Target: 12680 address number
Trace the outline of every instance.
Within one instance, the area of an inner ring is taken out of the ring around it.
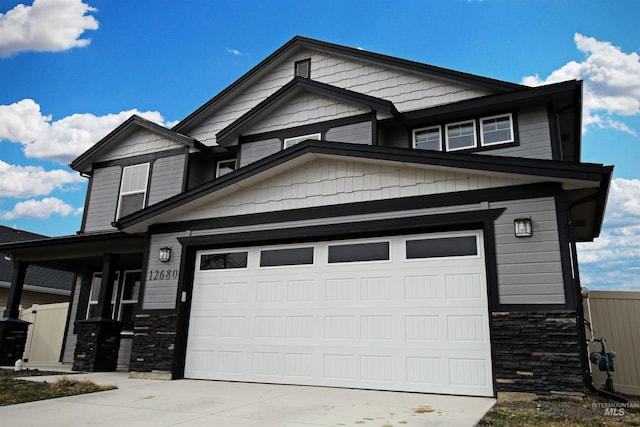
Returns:
[[[167,280],[178,279],[179,273],[178,269],[163,269],[161,270],[149,270],[148,279],[150,281],[163,280]]]

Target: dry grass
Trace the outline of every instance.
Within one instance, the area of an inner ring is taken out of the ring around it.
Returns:
[[[99,385],[87,380],[78,380],[64,376],[54,382],[38,382],[15,379],[25,374],[16,373],[12,376],[11,371],[3,370],[0,376],[0,406],[3,406],[34,401],[54,398],[95,392],[113,389],[117,388],[112,385]]]
[[[631,407],[627,407],[622,413],[618,410],[614,416],[613,412],[606,415],[604,407],[597,405],[609,405],[615,403],[599,397],[590,395],[583,399],[563,398],[541,398],[532,401],[498,402],[485,416],[478,425],[483,426],[508,427],[512,426],[531,427],[545,426],[550,427],[584,427],[601,426],[605,427],[640,426],[640,411],[638,407],[640,399],[634,396],[628,396]]]

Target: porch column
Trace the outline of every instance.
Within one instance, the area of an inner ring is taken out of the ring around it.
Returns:
[[[117,361],[120,344],[121,322],[112,319],[111,301],[119,256],[115,254],[104,254],[103,261],[102,277],[96,310],[97,316],[76,322],[77,339],[72,370],[77,371],[100,372],[115,371],[117,367]]]
[[[28,263],[21,261],[14,261],[14,265],[10,289],[8,296],[7,305],[0,323],[0,365],[13,365],[17,359],[22,358],[27,338],[27,331],[29,323],[19,319],[19,309]]]

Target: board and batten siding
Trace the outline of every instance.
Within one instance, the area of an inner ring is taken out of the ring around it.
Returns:
[[[506,208],[505,212],[495,221],[495,233],[499,300],[501,304],[565,304],[564,285],[559,240],[555,201],[553,197],[543,197],[541,198],[490,203],[491,208]],[[520,217],[531,217],[533,232],[532,237],[518,238],[514,236],[514,220]]]
[[[157,203],[181,192],[183,188],[185,165],[185,154],[158,158],[153,164],[151,180],[148,199],[148,206]]]
[[[121,166],[111,166],[109,167],[94,169],[92,179],[88,205],[85,214],[84,232],[89,232],[111,230],[115,229],[110,225],[115,219],[120,186],[121,170]]]
[[[119,160],[125,158],[149,154],[156,154],[163,151],[172,150],[178,148],[184,148],[184,145],[145,129],[139,129],[134,132],[124,140],[120,142],[107,152],[101,155],[96,161],[101,162],[113,160]]]
[[[141,308],[144,310],[174,309],[176,305],[176,298],[178,286],[178,279],[180,267],[182,247],[177,238],[187,236],[188,232],[152,235],[150,240],[149,257],[146,274],[144,278],[144,288]],[[162,262],[158,259],[157,255],[162,247],[171,247],[171,256],[169,262]]]
[[[320,82],[391,101],[402,112],[455,102],[492,94],[488,90],[472,88],[443,81],[416,73],[377,64],[364,62],[353,58],[327,54],[310,50],[302,50],[294,55],[290,55],[268,70],[267,74],[260,76],[253,83],[248,85],[232,99],[228,100],[207,119],[189,131],[189,135],[208,145],[214,145],[216,134],[294,78],[294,62],[300,60],[311,58],[311,79]]]

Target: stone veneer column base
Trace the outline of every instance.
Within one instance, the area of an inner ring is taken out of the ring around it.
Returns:
[[[74,356],[73,371],[97,372],[108,372],[115,371],[117,367],[118,354],[120,345],[121,322],[105,319],[88,319],[76,322],[77,330],[77,341]]]
[[[541,394],[561,393],[572,394],[584,394],[584,384],[582,376],[579,337],[575,312],[563,311],[555,311],[537,312],[492,312],[491,329],[494,353],[494,374],[497,392],[523,392]]]
[[[27,335],[28,327],[30,323],[19,319],[3,318],[0,321],[0,365],[6,365],[4,366],[14,365],[17,360],[22,358],[24,352],[27,339]]]
[[[131,356],[129,368],[130,372],[143,372],[160,374],[161,373],[172,373],[172,368],[174,359],[177,323],[178,316],[174,313],[168,314],[137,314],[135,322]]]

